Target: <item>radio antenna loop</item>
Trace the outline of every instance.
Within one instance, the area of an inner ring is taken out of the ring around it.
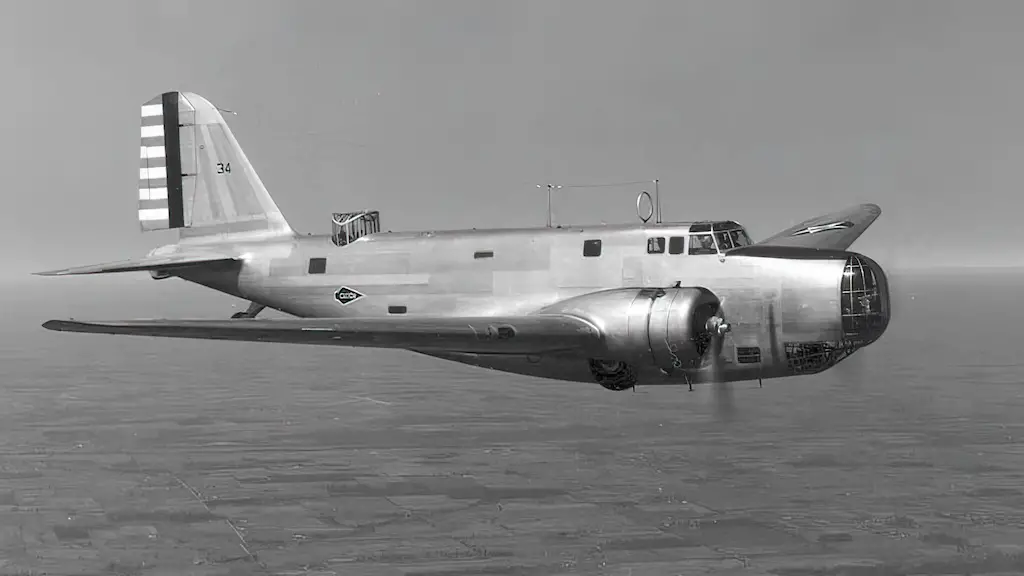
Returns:
[[[649,193],[645,190],[638,194],[636,201],[636,209],[638,218],[646,224],[654,214],[655,210],[654,207],[654,203]],[[647,201],[647,205],[646,216],[642,208],[642,202],[645,197]]]

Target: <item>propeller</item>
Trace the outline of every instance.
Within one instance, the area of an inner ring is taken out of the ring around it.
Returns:
[[[724,421],[730,421],[736,414],[736,407],[731,383],[724,380],[723,364],[725,359],[722,354],[723,342],[729,325],[723,322],[715,329],[719,330],[724,329],[721,333],[717,333],[713,336],[708,352],[710,363],[710,379],[714,397],[715,413],[717,418]]]
[[[707,365],[707,379],[713,389],[716,418],[727,421],[735,415],[735,404],[732,389],[730,383],[724,380],[724,357],[722,353],[724,340],[731,327],[725,318],[723,310],[724,302],[720,301],[717,306],[708,305],[699,313],[697,318],[700,323],[700,330],[697,344],[699,350],[703,350],[701,363]]]

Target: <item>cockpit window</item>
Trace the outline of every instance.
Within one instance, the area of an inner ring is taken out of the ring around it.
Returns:
[[[693,234],[690,236],[689,247],[689,255],[697,255],[716,254],[717,250],[711,234]]]
[[[751,245],[752,243],[744,229],[738,229],[729,232],[730,238],[734,247],[739,247]]]
[[[719,250],[724,251],[728,250],[734,247],[731,240],[728,232],[716,232],[715,234],[718,244]]]

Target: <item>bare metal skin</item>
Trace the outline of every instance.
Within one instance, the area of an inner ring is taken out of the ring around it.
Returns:
[[[615,391],[643,385],[738,381],[820,373],[882,336],[890,319],[889,289],[884,271],[871,258],[846,250],[880,214],[879,206],[866,204],[805,221],[755,245],[736,222],[695,222],[581,227],[408,232],[381,232],[377,212],[335,214],[332,235],[300,235],[290,228],[215,107],[199,95],[171,91],[143,105],[139,214],[142,230],[178,229],[180,242],[154,250],[145,258],[41,273],[61,275],[147,271],[158,279],[176,277],[253,302],[249,310],[228,320],[48,321],[43,327],[63,331],[407,349],[440,358],[501,371],[569,381],[595,382]],[[265,306],[293,315],[296,319],[262,320],[254,318]]]

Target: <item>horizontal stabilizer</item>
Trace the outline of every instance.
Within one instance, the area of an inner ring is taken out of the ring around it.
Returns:
[[[98,274],[144,271],[171,271],[177,269],[189,267],[233,262],[237,258],[214,254],[190,254],[186,253],[163,256],[148,256],[143,258],[91,265],[34,273],[40,276],[54,276]]]
[[[598,329],[584,320],[568,315],[546,314],[503,318],[497,317],[469,318],[447,317],[385,317],[297,319],[172,320],[167,319],[82,322],[71,320],[52,320],[42,324],[45,329],[57,331],[200,339],[268,342],[336,346],[390,348],[416,350],[439,350],[469,353],[536,354],[564,351],[583,351],[599,343],[601,336]]]
[[[845,250],[881,215],[881,208],[875,204],[862,204],[804,221],[756,244],[759,245],[784,246],[839,250]]]

